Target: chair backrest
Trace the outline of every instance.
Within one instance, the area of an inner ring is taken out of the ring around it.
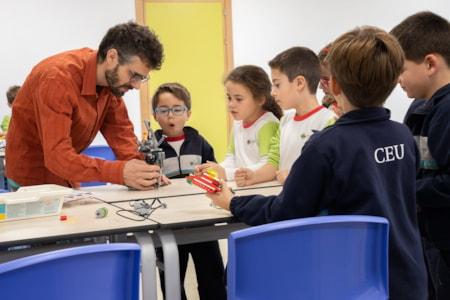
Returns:
[[[85,149],[82,153],[82,154],[87,155],[93,158],[98,158],[107,160],[112,161],[116,160],[116,158],[111,148],[107,145],[92,145]],[[81,186],[85,187],[87,186],[91,186],[106,185],[106,183],[104,182],[83,182],[82,181]]]
[[[248,228],[231,233],[228,239],[228,266],[227,271],[228,299],[263,299],[267,300],[274,299],[318,299],[322,300],[333,299],[388,299],[388,238],[389,224],[386,218],[370,216],[353,216],[323,216],[282,221]]]
[[[140,249],[139,245],[132,243],[112,243],[75,247],[38,254],[0,264],[0,298],[9,300],[36,299],[55,300],[59,299],[72,300],[96,300],[100,299],[117,300],[139,300]]]

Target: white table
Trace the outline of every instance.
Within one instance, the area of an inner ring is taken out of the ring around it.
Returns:
[[[155,249],[153,242],[148,233],[149,230],[153,230],[159,227],[158,223],[150,220],[145,220],[138,222],[124,218],[116,214],[117,208],[104,203],[98,200],[94,201],[88,199],[82,202],[89,204],[78,205],[74,204],[63,206],[61,215],[68,218],[65,220],[60,220],[60,215],[33,218],[12,221],[0,222],[0,248],[27,244],[48,243],[54,243],[58,241],[122,234],[133,232],[141,247],[141,265],[143,282],[142,289],[143,299],[148,300],[157,300],[156,285],[156,258]],[[7,256],[13,259],[15,255],[20,255],[21,250],[16,250],[12,251],[0,251],[0,256]],[[103,218],[96,218],[96,211],[100,208],[107,208],[108,214]],[[56,246],[43,248],[47,251],[54,250]]]
[[[83,188],[84,191],[90,190],[94,196],[119,207],[129,208],[129,202],[144,199],[148,202],[157,197],[162,203],[166,204],[167,208],[158,208],[151,214],[150,218],[159,224],[158,228],[150,233],[155,247],[162,246],[164,258],[166,300],[180,299],[180,289],[178,251],[178,245],[217,240],[227,238],[230,232],[248,227],[234,218],[229,211],[215,208],[210,205],[210,199],[205,196],[204,190],[187,183],[185,179],[172,180],[172,185],[162,187],[152,193],[130,191],[124,187],[114,186],[100,189],[96,192],[89,188]],[[236,195],[262,194],[267,195],[278,194],[283,187],[276,182],[268,182],[247,187],[237,188],[234,183],[230,181],[229,185],[235,189]]]
[[[192,195],[175,198],[163,198],[162,201],[167,204],[167,209],[163,210],[156,210],[152,216],[152,219],[159,223],[161,227],[153,232],[153,236],[159,238],[162,248],[164,256],[165,283],[166,297],[167,300],[176,300],[180,299],[180,287],[178,253],[178,245],[217,240],[222,239],[226,239],[231,232],[248,227],[248,226],[234,218],[229,211],[215,208],[210,206],[210,199],[206,197],[203,192],[203,195]],[[236,189],[236,195],[262,194],[267,195],[278,194],[281,190],[281,185],[273,186],[273,182],[255,187],[249,187],[246,189]],[[156,239],[154,244],[159,245]]]
[[[179,263],[178,258],[178,245],[228,238],[228,233],[248,226],[237,221],[230,212],[212,207],[203,190],[187,183],[185,179],[172,180],[172,184],[155,190],[147,191],[135,191],[119,185],[107,185],[81,188],[81,192],[89,192],[93,198],[83,201],[91,204],[75,205],[68,205],[64,206],[61,214],[67,216],[67,220],[61,221],[59,216],[52,216],[5,222],[0,222],[0,247],[6,247],[30,243],[53,242],[61,240],[112,235],[126,233],[133,233],[141,247],[142,253],[142,279],[143,299],[148,300],[157,300],[155,247],[161,246],[163,250],[166,281],[166,300],[180,299]],[[120,208],[129,209],[131,201],[145,201],[149,203],[156,198],[166,204],[167,208],[158,208],[148,218],[137,222],[115,214]],[[239,189],[232,183],[228,184],[234,187],[237,195],[245,195],[259,193],[266,195],[278,194],[282,188],[277,182],[269,182]],[[109,212],[105,218],[96,218],[95,211],[102,207],[106,207]]]

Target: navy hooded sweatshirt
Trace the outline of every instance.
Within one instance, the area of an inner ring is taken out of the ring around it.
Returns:
[[[329,215],[369,215],[386,217],[390,222],[389,243],[389,283],[390,299],[427,299],[427,279],[417,222],[416,207],[416,175],[419,163],[419,153],[414,139],[409,130],[405,125],[390,120],[390,112],[384,108],[371,108],[351,111],[339,118],[335,124],[314,134],[303,148],[302,153],[293,166],[280,195],[265,197],[261,195],[239,196],[233,198],[230,205],[231,212],[242,221],[251,225],[256,225],[290,219],[315,216],[322,210],[327,209]]]

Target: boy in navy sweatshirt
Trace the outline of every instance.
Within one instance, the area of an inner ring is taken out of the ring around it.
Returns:
[[[391,33],[396,37],[403,49],[406,57],[403,71],[399,78],[399,83],[410,98],[422,99],[413,102],[405,118],[405,123],[411,130],[419,145],[421,157],[420,168],[416,183],[419,220],[425,246],[430,244],[438,250],[441,262],[440,278],[436,279],[438,295],[436,299],[450,299],[450,230],[450,93],[450,25],[449,21],[434,13],[426,11],[417,13],[408,17],[392,29]],[[430,278],[435,278],[438,272],[431,262],[428,266],[431,274]],[[427,249],[426,253],[428,258],[432,258],[436,251]],[[434,292],[430,290],[430,295]]]
[[[346,33],[335,40],[326,59],[331,75],[329,88],[344,113],[335,124],[312,135],[302,150],[302,154],[295,162],[280,194],[276,196],[251,195],[234,197],[223,180],[221,192],[207,195],[217,205],[232,212],[238,218],[249,225],[256,225],[290,219],[317,216],[321,210],[327,209],[330,215],[369,215],[386,217],[390,222],[389,245],[389,285],[390,299],[416,299],[425,300],[427,296],[426,274],[417,222],[415,195],[415,176],[418,167],[419,155],[415,140],[406,126],[390,120],[390,112],[382,106],[396,85],[403,67],[404,53],[395,38],[383,30],[373,27],[360,27]]]

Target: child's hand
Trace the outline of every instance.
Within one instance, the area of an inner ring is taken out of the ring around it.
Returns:
[[[343,115],[344,113],[343,108],[338,105],[334,105],[334,104],[330,106],[330,109],[339,117]]]
[[[226,180],[220,179],[221,188],[220,192],[211,193],[207,192],[205,195],[209,198],[210,198],[213,204],[223,209],[230,210],[230,204],[231,200],[234,196],[232,191],[227,185],[225,181]]]
[[[201,165],[196,166],[194,170],[195,170],[194,175],[200,176],[203,173],[208,171],[208,169],[214,171],[217,175],[217,177],[222,179],[226,180],[226,178],[225,169],[218,164],[214,162],[210,161],[207,161],[207,162]]]
[[[276,176],[277,179],[280,184],[284,184],[284,182],[285,182],[290,170],[286,169],[282,170],[277,171]]]
[[[194,169],[194,175],[199,176],[200,176],[208,170],[211,166],[209,162],[203,164],[195,166]]]
[[[247,168],[239,168],[239,169],[235,171],[235,182],[238,187],[246,186],[251,184],[252,186],[255,173],[251,170]]]

